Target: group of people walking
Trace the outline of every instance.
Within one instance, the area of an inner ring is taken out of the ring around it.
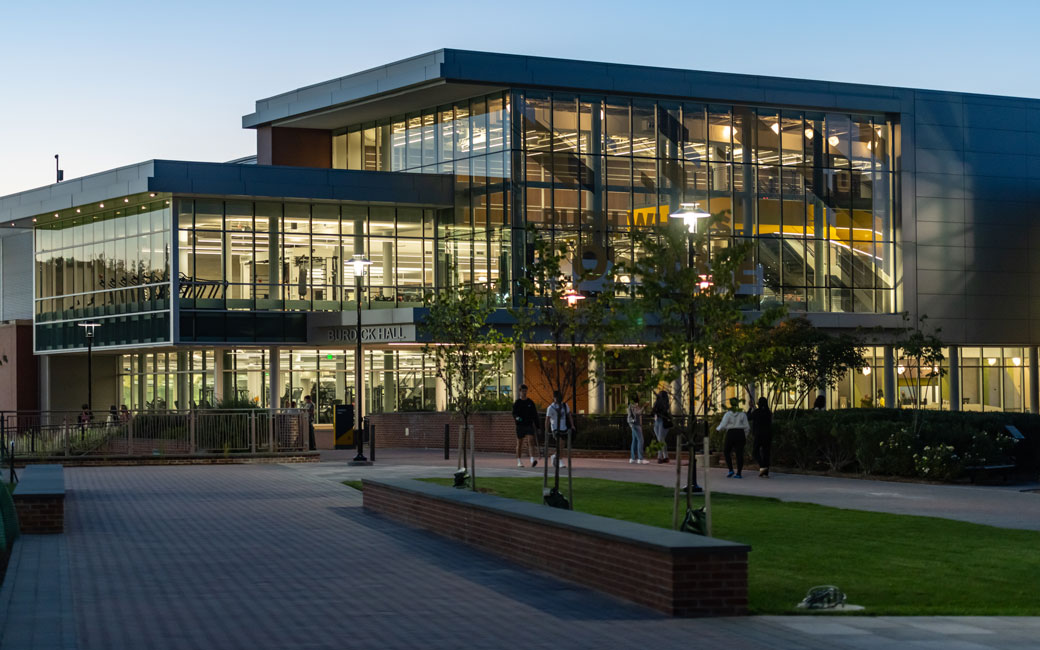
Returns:
[[[772,441],[772,415],[767,399],[763,397],[758,400],[756,407],[745,413],[738,398],[730,398],[730,407],[723,416],[716,430],[725,432],[724,454],[730,478],[742,478],[747,437],[751,434],[753,443],[752,455],[759,465],[759,476],[768,479]],[[512,413],[516,426],[516,449],[517,467],[524,467],[522,456],[523,447],[526,442],[530,467],[538,465],[538,452],[537,431],[542,429],[558,440],[574,430],[573,414],[563,399],[560,391],[553,391],[553,401],[546,409],[544,423],[540,422],[538,408],[534,401],[528,397],[528,388],[526,384],[520,386],[518,398],[513,405]],[[670,395],[663,389],[656,396],[649,413],[653,419],[653,433],[658,443],[655,447],[657,464],[669,463],[666,437],[673,424]],[[643,429],[644,407],[636,394],[631,394],[626,412],[626,419],[631,431],[630,464],[650,464],[644,457],[644,442]],[[549,461],[553,466],[557,466],[557,457],[554,453]],[[561,459],[558,466],[565,467],[565,462]]]
[[[520,387],[518,399],[514,402],[512,412],[516,427],[517,442],[516,447],[517,467],[524,467],[522,460],[523,443],[527,443],[529,459],[532,468],[537,466],[538,447],[536,433],[540,427],[537,405],[528,396],[528,388],[525,384]],[[558,390],[553,392],[553,402],[547,407],[544,422],[544,430],[552,435],[558,441],[574,430],[574,419],[570,409],[563,400],[562,393]],[[557,456],[554,452],[549,461],[552,466],[566,467],[566,462],[561,459],[557,462]]]
[[[759,477],[768,478],[772,440],[772,416],[767,399],[763,397],[758,400],[757,406],[748,413],[742,411],[739,398],[731,398],[729,407],[716,430],[725,432],[724,453],[728,470],[727,477],[741,479],[742,475],[747,436],[753,433],[753,457],[759,464]],[[650,413],[653,417],[653,431],[657,442],[657,463],[668,463],[666,436],[673,425],[669,393],[663,389],[656,396]],[[643,408],[636,394],[630,396],[626,415],[631,431],[631,443],[629,463],[648,464],[643,454],[644,443],[642,426]]]

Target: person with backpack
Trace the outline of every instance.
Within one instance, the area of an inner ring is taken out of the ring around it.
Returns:
[[[725,432],[724,453],[728,470],[727,478],[742,478],[742,473],[746,436],[750,429],[747,415],[741,408],[739,397],[734,397],[729,399],[730,405],[716,430]],[[734,472],[732,456],[735,452],[736,458],[736,472]]]
[[[670,400],[669,395],[666,390],[661,390],[658,394],[652,409],[652,413],[654,416],[654,435],[661,444],[661,449],[658,450],[658,463],[668,463],[668,455],[666,439],[667,433],[673,425],[671,414]]]
[[[559,390],[555,390],[553,394],[554,401],[547,407],[545,422],[545,430],[556,438],[557,442],[561,440],[574,428],[572,415]],[[550,459],[550,466],[566,468],[566,462],[561,460],[557,466],[557,456],[555,452]]]
[[[650,463],[643,458],[643,441],[642,424],[643,408],[638,400],[638,396],[633,393],[630,397],[627,409],[627,422],[631,429],[632,439],[629,463],[647,464]]]

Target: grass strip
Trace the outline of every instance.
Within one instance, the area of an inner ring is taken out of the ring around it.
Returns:
[[[865,606],[864,615],[1040,615],[1036,585],[1040,583],[1040,532],[1000,528],[937,518],[858,511],[758,497],[712,493],[713,532],[716,537],[749,545],[749,603],[752,614],[790,614],[812,585],[834,584],[848,595],[848,603]],[[661,486],[578,477],[573,481],[578,511],[670,529],[672,490]],[[481,479],[480,486],[495,495],[540,503],[542,478],[486,478]],[[450,486],[451,479],[424,479]],[[702,498],[695,498],[695,507],[702,505]]]

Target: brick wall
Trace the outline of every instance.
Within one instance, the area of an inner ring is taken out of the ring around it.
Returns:
[[[13,498],[22,534],[60,534],[64,532],[64,494],[48,495],[19,495],[16,491]]]
[[[397,412],[370,415],[370,423],[375,427],[376,447],[442,449],[444,442],[444,424],[450,424],[450,445],[453,450],[458,448],[459,442],[458,434],[462,426],[462,418],[446,412]],[[469,423],[473,426],[476,451],[514,453],[516,444],[515,425],[510,412],[482,412],[471,415]],[[408,435],[404,435],[407,427]]]
[[[464,542],[516,562],[650,607],[674,616],[734,616],[747,614],[747,548],[743,547],[680,549],[648,546],[644,543],[611,539],[555,524],[441,499],[366,480],[364,484],[364,507],[394,520]]]

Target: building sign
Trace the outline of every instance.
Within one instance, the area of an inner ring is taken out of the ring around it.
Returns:
[[[411,324],[396,325],[362,326],[361,331],[362,343],[414,342],[416,338],[415,325]],[[357,327],[343,326],[341,327],[332,327],[320,328],[318,335],[311,342],[335,344],[341,343],[350,344],[356,344],[357,338]]]

